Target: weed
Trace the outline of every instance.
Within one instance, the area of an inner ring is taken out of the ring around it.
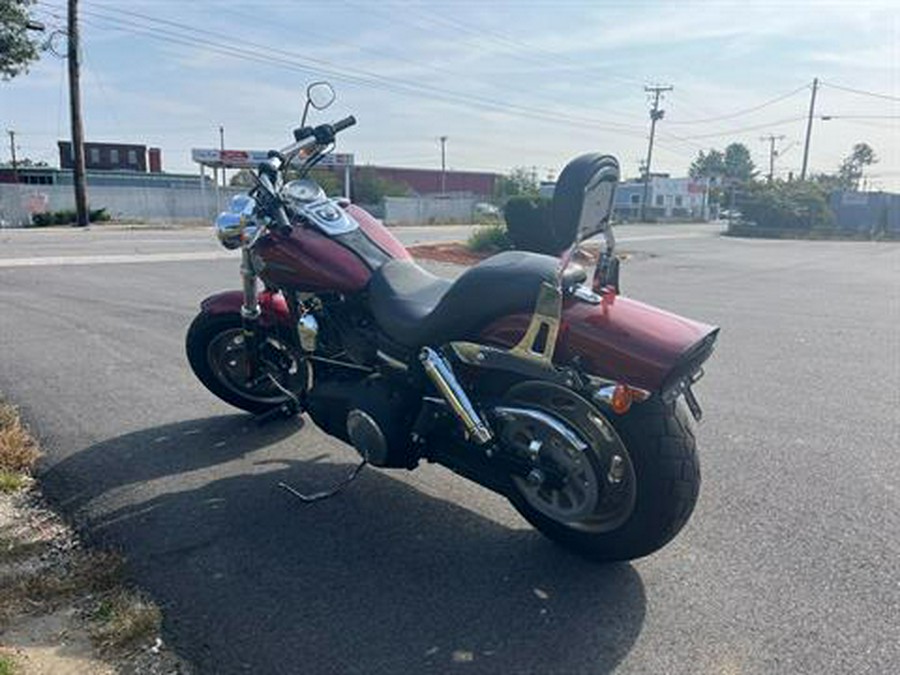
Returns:
[[[19,586],[19,593],[33,603],[52,602],[79,592],[95,593],[109,591],[120,581],[123,562],[118,554],[106,552],[80,554],[67,569],[57,574],[45,574],[35,575],[22,580]]]
[[[0,563],[13,562],[26,559],[38,554],[49,545],[47,541],[40,540],[34,541],[23,541],[16,538],[0,535]]]
[[[0,403],[0,471],[11,473],[27,473],[32,469],[40,454],[34,440],[23,425],[15,408],[7,404]],[[3,483],[9,483],[10,479],[6,478]]]
[[[0,469],[0,493],[10,493],[18,491],[27,485],[28,479],[24,474],[8,471],[4,469]]]
[[[161,623],[161,614],[159,608],[134,591],[118,590],[102,601],[92,617],[95,624],[91,631],[91,637],[102,649],[122,649],[157,634]]]
[[[4,655],[0,655],[0,675],[15,675],[18,671],[14,662],[10,656]]]
[[[467,242],[467,246],[470,250],[480,252],[498,252],[512,249],[513,247],[511,240],[504,225],[500,224],[481,226],[472,232]]]

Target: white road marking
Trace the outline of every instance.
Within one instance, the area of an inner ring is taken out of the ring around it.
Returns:
[[[620,237],[616,237],[616,243],[623,243],[658,240],[672,240],[698,238],[708,238],[714,234],[696,232],[698,233],[667,234],[640,236]]]
[[[45,266],[55,266],[148,263],[208,261],[235,259],[240,253],[221,250],[217,251],[157,253],[50,256],[12,258],[0,258],[0,268],[11,268]],[[702,232],[617,237],[617,243],[630,243],[648,241],[706,238],[714,235]]]
[[[209,261],[228,259],[235,259],[240,253],[225,251],[162,253],[107,255],[49,256],[18,258],[0,259],[0,268],[10,268],[44,266],[56,266],[145,263],[174,262]]]

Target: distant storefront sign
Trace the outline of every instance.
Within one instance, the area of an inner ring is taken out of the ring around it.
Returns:
[[[268,155],[267,151],[247,150],[191,149],[191,156],[193,161],[202,165],[214,168],[256,168],[259,164],[267,159]],[[329,153],[316,164],[321,167],[337,167],[352,166],[354,162],[354,155],[349,153]]]
[[[843,192],[841,195],[841,206],[864,206],[868,205],[868,194],[863,192]]]

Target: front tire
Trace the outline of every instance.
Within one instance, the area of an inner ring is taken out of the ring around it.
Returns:
[[[624,416],[608,415],[603,418],[611,424],[628,455],[617,462],[625,485],[634,480],[629,505],[622,496],[619,500],[629,508],[625,516],[620,505],[619,520],[565,521],[551,517],[553,510],[537,508],[533,496],[530,500],[520,481],[513,481],[508,497],[515,508],[537,529],[557,544],[594,561],[609,562],[636,559],[657,551],[673,539],[688,521],[699,496],[700,473],[695,440],[685,405],[680,403],[664,404],[657,396],[635,406]],[[594,444],[585,453],[600,482],[612,470]],[[585,438],[589,437],[582,422],[558,410],[546,410],[568,424]],[[618,485],[606,485],[606,489],[623,489]]]
[[[291,399],[267,377],[255,384],[249,384],[244,376],[246,365],[246,351],[243,345],[242,321],[239,313],[213,315],[201,313],[192,322],[186,337],[186,352],[192,370],[208,390],[224,401],[250,413],[261,414],[279,406]],[[263,370],[277,380],[280,386],[293,392],[303,389],[307,378],[306,363],[289,345],[273,336],[265,336],[263,347],[264,358]]]

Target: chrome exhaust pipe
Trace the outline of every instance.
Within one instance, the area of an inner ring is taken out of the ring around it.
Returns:
[[[493,437],[490,429],[478,414],[464,390],[456,378],[449,363],[437,351],[425,346],[420,352],[419,358],[428,377],[432,381],[447,403],[462,423],[467,433],[477,444],[482,445],[490,441]]]

